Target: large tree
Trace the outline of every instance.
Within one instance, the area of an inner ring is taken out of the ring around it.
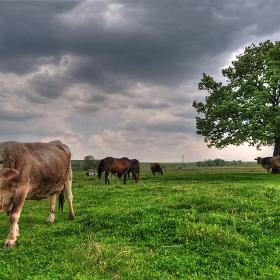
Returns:
[[[227,78],[225,86],[220,82],[216,82],[212,77],[203,73],[203,77],[197,86],[201,90],[207,90],[208,94],[205,99],[205,103],[194,101],[193,106],[202,117],[196,117],[196,122],[197,134],[203,135],[208,147],[215,147],[221,149],[229,145],[240,145],[247,142],[250,146],[254,146],[259,150],[263,146],[274,146],[273,155],[279,155],[280,151],[280,109],[279,105],[280,101],[280,42],[273,43],[269,40],[258,45],[253,44],[245,49],[244,53],[236,56],[236,60],[231,62],[231,66],[222,70],[223,76]]]

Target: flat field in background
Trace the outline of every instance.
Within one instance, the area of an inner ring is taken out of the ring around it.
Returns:
[[[132,179],[125,185],[113,178],[111,185],[104,185],[104,173],[102,177],[103,184],[99,184],[96,177],[86,176],[85,172],[74,172],[73,189],[76,219],[68,222],[68,206],[66,202],[64,213],[57,211],[54,224],[46,224],[49,206],[48,201],[26,201],[19,223],[21,236],[18,238],[17,247],[9,249],[0,248],[0,279],[159,279],[280,279],[280,175],[268,174],[258,165],[254,164],[243,167],[203,168],[165,165],[165,176],[153,176],[148,167],[143,164],[140,175],[141,180],[137,185]],[[1,212],[0,227],[0,239],[3,245],[9,230],[9,222],[6,214]]]

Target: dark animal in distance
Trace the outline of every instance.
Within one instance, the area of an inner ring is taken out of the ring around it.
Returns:
[[[265,158],[258,157],[254,159],[257,160],[257,164],[261,164],[263,168],[267,170],[267,173],[270,173],[272,169],[274,169],[278,170],[278,174],[280,170],[280,156],[275,156],[271,157],[263,157]]]
[[[110,184],[110,182],[108,178],[109,173],[120,173],[124,175],[124,184],[126,184],[126,180],[128,172],[131,168],[136,184],[139,180],[139,173],[136,169],[136,168],[128,158],[124,157],[119,159],[111,157],[107,157],[103,159],[99,162],[98,169],[98,181],[101,182],[101,176],[103,171],[105,171],[105,184]]]
[[[19,231],[18,222],[25,200],[38,200],[50,198],[50,213],[47,222],[54,222],[55,218],[56,195],[59,194],[60,209],[63,210],[64,192],[65,191],[67,200],[69,204],[69,220],[74,219],[72,185],[71,153],[69,148],[58,140],[47,143],[21,143],[13,141],[4,142],[0,143],[0,211],[8,213],[10,224],[10,231],[4,245],[6,247],[12,247],[16,246],[16,242]]]
[[[162,175],[163,177],[164,173],[164,172],[161,167],[158,163],[153,163],[150,165],[153,176],[154,175],[157,173]]]

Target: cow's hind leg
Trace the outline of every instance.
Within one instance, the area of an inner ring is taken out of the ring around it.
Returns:
[[[46,222],[49,223],[53,223],[55,220],[55,214],[56,198],[56,194],[55,194],[51,196],[50,199],[50,213],[48,218]]]
[[[72,174],[69,174],[69,178],[67,180],[65,184],[65,188],[66,198],[68,202],[69,206],[69,220],[73,220],[75,217],[73,206],[73,202],[72,187]]]

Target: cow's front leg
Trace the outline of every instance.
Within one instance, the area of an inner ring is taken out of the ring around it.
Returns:
[[[48,218],[46,222],[49,223],[53,223],[55,220],[55,214],[56,198],[56,194],[55,194],[51,196],[50,199],[50,213]]]
[[[7,238],[5,244],[4,242],[4,247],[15,247],[16,245],[17,236],[19,236],[19,232],[18,221],[25,201],[27,193],[26,194],[26,189],[23,185],[22,188],[20,186],[15,194],[14,193],[13,199],[13,203],[11,209],[8,211],[9,215],[10,227],[10,231]]]
[[[7,238],[5,244],[4,242],[4,247],[15,247],[16,245],[17,236],[19,236],[19,231],[18,222],[20,214],[18,213],[10,213],[9,217],[10,225],[10,231]]]

